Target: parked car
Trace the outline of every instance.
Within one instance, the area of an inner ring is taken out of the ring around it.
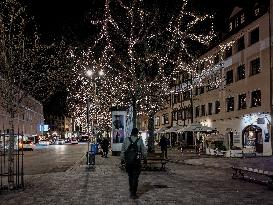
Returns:
[[[55,142],[56,145],[61,145],[65,144],[65,140],[63,139],[57,139]]]
[[[48,140],[40,140],[38,144],[44,146],[49,146],[50,145],[50,141]]]
[[[23,150],[21,149],[25,150],[29,150],[33,151],[34,150],[34,146],[35,146],[33,142],[29,140],[25,141],[23,141],[19,142],[19,150]]]
[[[71,144],[78,144],[78,142],[77,138],[73,137],[71,139]]]

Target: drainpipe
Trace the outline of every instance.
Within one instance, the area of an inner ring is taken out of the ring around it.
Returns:
[[[269,72],[270,76],[270,110],[271,120],[270,124],[271,128],[271,149],[273,149],[272,131],[272,108],[273,104],[272,99],[272,85],[273,87],[272,82],[272,29],[271,20],[272,22],[271,15],[271,8],[273,0],[269,0],[269,12],[268,10],[269,14],[269,64],[270,68]]]

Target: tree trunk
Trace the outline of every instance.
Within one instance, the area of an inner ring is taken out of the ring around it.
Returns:
[[[14,127],[14,115],[15,114],[11,113],[9,122],[9,126],[10,130],[8,134],[9,136],[8,156],[8,179],[9,189],[13,189],[14,187],[14,146],[15,142]],[[19,145],[17,145],[18,147],[19,150]]]
[[[154,139],[154,114],[150,114],[149,116],[148,125],[148,153],[152,153],[155,152]]]
[[[132,101],[133,113],[133,128],[136,128],[137,126],[137,113],[136,98],[134,97],[132,97]]]

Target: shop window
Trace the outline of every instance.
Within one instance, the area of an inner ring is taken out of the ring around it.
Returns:
[[[246,109],[247,106],[246,101],[246,94],[242,94],[238,96],[239,104],[238,103],[238,108],[239,110],[244,109]]]
[[[250,36],[250,43],[251,45],[259,41],[259,27],[251,31]]]
[[[260,72],[260,58],[258,58],[256,59],[251,61],[250,64],[250,73],[251,77],[253,75],[259,74]]]
[[[200,109],[198,105],[195,109],[195,117],[199,117],[199,109]]]
[[[244,79],[245,77],[245,65],[241,65],[237,67],[237,79],[240,80]]]
[[[259,90],[255,90],[257,91],[253,91],[251,94],[251,105],[252,107],[256,107],[261,106],[261,91]]]
[[[227,105],[227,112],[234,111],[234,97],[230,97],[226,99]]]
[[[205,116],[205,105],[201,105],[201,116]]]
[[[215,114],[221,113],[220,112],[220,101],[219,100],[215,102]]]
[[[225,58],[230,58],[228,57],[232,56],[232,47],[228,47],[225,51]]]
[[[244,37],[243,35],[242,37],[237,40],[237,50],[238,52],[244,49],[245,48]]]
[[[212,115],[212,103],[208,103],[208,115]]]
[[[230,70],[226,72],[226,84],[230,84],[233,83],[233,70]]]

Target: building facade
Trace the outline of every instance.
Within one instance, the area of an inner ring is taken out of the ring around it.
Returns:
[[[44,124],[43,106],[40,102],[29,96],[29,97],[24,98],[22,105],[19,110],[16,114],[14,120],[13,119],[14,128],[14,132],[22,134],[26,137],[31,137],[41,135],[43,134],[40,126]],[[0,108],[0,126],[1,126],[0,130],[5,133],[9,133],[9,132],[11,128],[9,123],[10,119],[10,115],[2,108]]]
[[[171,125],[186,125],[192,123],[199,123],[214,128],[220,134],[227,138],[226,149],[229,150],[238,148],[252,151],[261,156],[267,156],[272,155],[272,142],[271,138],[272,132],[272,61],[272,12],[272,0],[265,4],[258,1],[253,7],[248,9],[235,7],[227,23],[228,32],[223,38],[221,42],[217,44],[200,57],[196,63],[196,67],[192,68],[193,72],[188,77],[182,74],[176,78],[177,84],[171,96],[171,102],[170,109],[172,109]],[[193,86],[189,89],[185,89],[189,83]]]

